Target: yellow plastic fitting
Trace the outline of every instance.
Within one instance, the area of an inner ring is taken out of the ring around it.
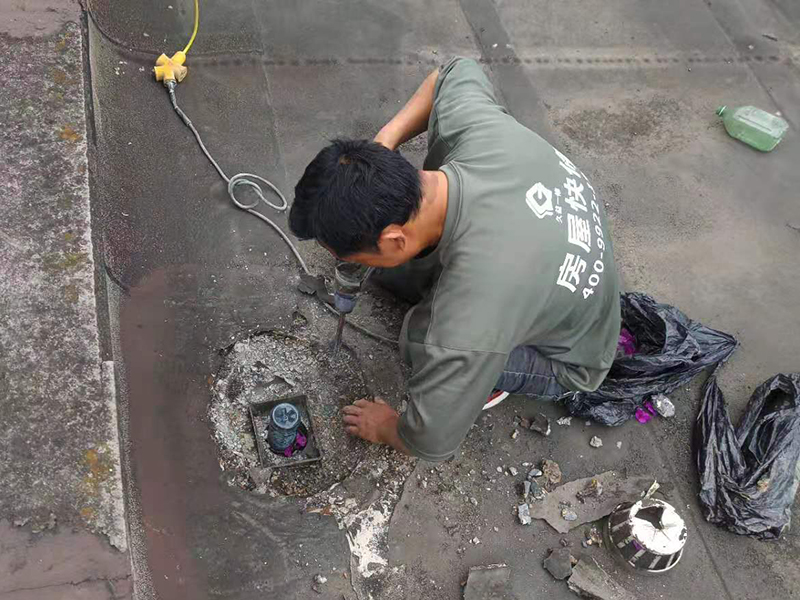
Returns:
[[[166,85],[166,82],[171,81],[181,82],[187,74],[188,69],[184,64],[186,60],[186,54],[182,51],[177,51],[171,58],[164,54],[159,55],[154,68],[154,74],[157,81],[163,81]]]

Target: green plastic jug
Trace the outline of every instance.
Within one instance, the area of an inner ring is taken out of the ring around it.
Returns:
[[[729,136],[740,140],[758,150],[765,152],[772,151],[781,140],[788,129],[788,124],[784,119],[752,106],[744,106],[729,110],[726,105],[717,109],[717,113],[722,119]]]

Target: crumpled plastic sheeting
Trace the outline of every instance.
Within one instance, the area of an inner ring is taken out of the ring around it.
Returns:
[[[738,427],[734,428],[730,420],[723,395],[713,375],[707,383],[696,427],[696,459],[701,484],[700,499],[706,519],[735,533],[766,539],[777,539],[790,524],[791,510],[800,479],[798,471],[800,456],[800,374],[779,374],[762,383],[754,392]]]
[[[657,393],[668,394],[707,368],[716,366],[729,358],[738,344],[733,336],[707,327],[690,319],[674,306],[658,303],[648,295],[640,293],[630,293],[621,295],[622,326],[632,334],[636,341],[636,355],[618,357],[600,388],[594,392],[579,392],[566,397],[564,402],[571,415],[593,420],[609,426],[617,426],[634,417],[638,408],[642,408],[647,398]]]

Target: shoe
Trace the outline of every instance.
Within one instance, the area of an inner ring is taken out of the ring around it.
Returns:
[[[485,405],[484,404],[483,410],[486,410],[495,406],[499,404],[509,396],[509,392],[499,391],[494,391],[489,397]]]

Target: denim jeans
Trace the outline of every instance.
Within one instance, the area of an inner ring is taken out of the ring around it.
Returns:
[[[553,367],[553,361],[539,353],[534,346],[519,346],[510,353],[503,371],[494,389],[516,394],[533,396],[546,400],[555,400],[569,391],[558,383]]]

